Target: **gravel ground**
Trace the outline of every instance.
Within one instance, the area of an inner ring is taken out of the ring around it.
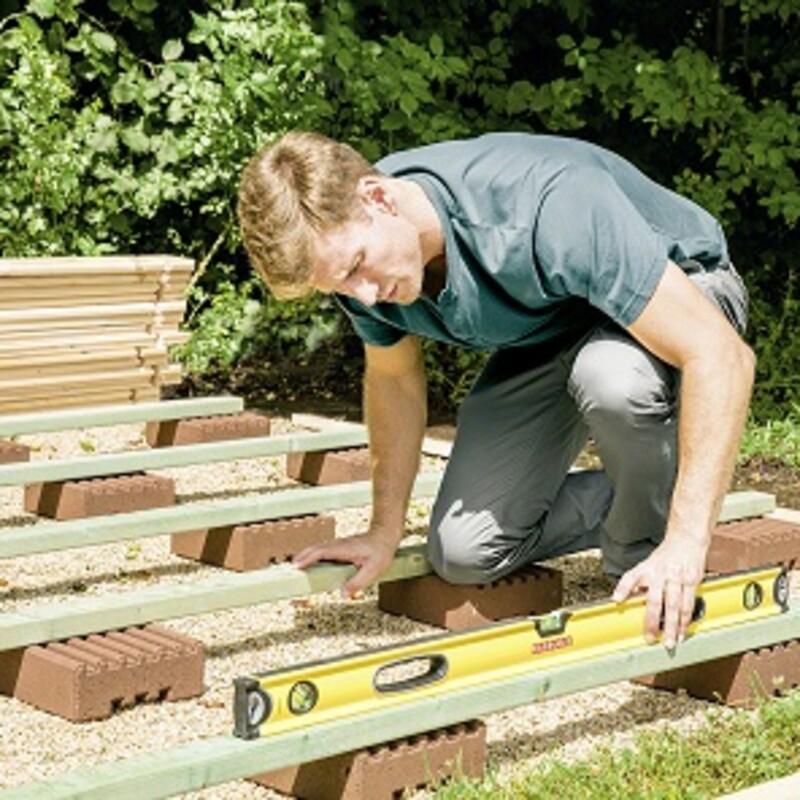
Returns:
[[[205,737],[231,734],[232,681],[238,675],[400,642],[438,630],[377,611],[374,590],[357,601],[343,601],[336,593],[275,602],[161,623],[203,641],[206,647],[206,692],[195,700],[137,706],[98,723],[73,724],[6,697],[0,697],[0,789],[109,761],[162,749]],[[668,725],[687,730],[703,724],[709,705],[685,696],[658,692],[624,682],[486,718],[490,763],[504,780],[549,758],[580,759],[599,744],[628,744],[638,730]],[[209,576],[218,570],[171,556],[167,536],[0,561],[0,607],[7,612],[50,603],[67,604],[74,596],[123,594],[138,586],[177,584]],[[268,492],[289,486],[282,457],[160,471],[175,478],[180,503]],[[142,427],[137,425],[21,437],[33,447],[33,459],[145,448]],[[597,598],[608,591],[596,555],[591,553],[558,560],[555,565],[565,570],[566,604]],[[36,524],[36,519],[23,511],[21,487],[0,488],[0,528]],[[184,796],[198,798],[275,798],[279,796],[244,780]],[[338,535],[350,535],[366,528],[367,509],[336,512]],[[427,502],[415,501],[409,513],[408,530],[422,531],[429,508]],[[287,420],[275,420],[274,432],[290,430]],[[442,462],[427,458],[424,469],[441,469]]]

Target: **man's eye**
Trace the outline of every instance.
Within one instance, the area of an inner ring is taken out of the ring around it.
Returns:
[[[363,259],[361,255],[357,256],[348,272],[346,277],[349,278],[355,275],[362,263]]]

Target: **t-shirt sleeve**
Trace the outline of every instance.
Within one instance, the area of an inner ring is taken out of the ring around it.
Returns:
[[[349,298],[338,295],[333,296],[350,321],[357,335],[367,344],[378,346],[390,346],[397,343],[406,335],[404,331],[397,329],[370,315],[363,305]]]
[[[651,296],[666,267],[668,256],[666,239],[650,226],[612,177],[604,170],[592,167],[577,167],[559,175],[546,192],[534,229],[534,256],[541,283],[552,296],[581,296],[623,327],[636,320]]]

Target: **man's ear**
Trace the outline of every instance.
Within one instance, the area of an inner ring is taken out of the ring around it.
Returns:
[[[356,189],[356,195],[367,212],[375,211],[392,214],[397,214],[397,202],[388,180],[383,175],[366,175],[359,179]]]

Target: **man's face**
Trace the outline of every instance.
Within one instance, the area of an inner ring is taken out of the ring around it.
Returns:
[[[419,235],[413,224],[397,212],[395,205],[381,195],[376,199],[371,197],[361,203],[366,214],[330,232],[314,235],[313,287],[324,293],[338,293],[355,299],[368,306],[381,302],[411,304],[421,295],[424,267]]]

